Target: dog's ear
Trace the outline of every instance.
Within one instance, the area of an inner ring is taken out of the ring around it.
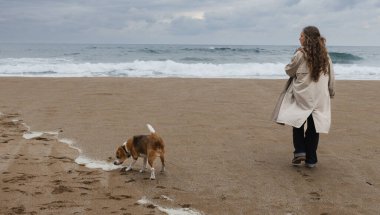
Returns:
[[[115,156],[118,160],[119,158],[119,146],[116,151]]]
[[[125,152],[122,150],[122,146],[119,146],[117,149],[116,154],[116,158],[119,159],[122,157],[122,154],[120,154]]]

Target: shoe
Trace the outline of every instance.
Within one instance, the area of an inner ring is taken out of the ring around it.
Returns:
[[[302,161],[305,161],[306,157],[304,156],[298,156],[293,158],[292,163],[293,165],[297,165],[301,164]]]
[[[315,164],[305,163],[305,166],[308,168],[312,168],[316,167],[316,164],[314,163]]]

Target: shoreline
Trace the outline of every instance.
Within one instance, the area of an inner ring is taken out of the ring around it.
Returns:
[[[114,149],[126,138],[132,135],[147,133],[144,123],[151,122],[167,144],[168,171],[163,175],[157,174],[157,181],[146,180],[149,174],[139,174],[140,160],[136,163],[136,170],[130,174],[121,173],[117,170],[107,172],[83,167],[74,163],[75,152],[63,144],[53,144],[54,140],[23,140],[20,131],[16,131],[7,143],[0,144],[0,151],[8,153],[6,161],[9,165],[1,174],[1,184],[2,199],[10,205],[1,205],[0,210],[15,212],[84,212],[92,215],[96,209],[108,213],[161,213],[154,204],[172,208],[189,207],[206,214],[249,213],[311,214],[332,213],[359,214],[375,214],[379,209],[375,202],[380,196],[377,182],[380,178],[378,171],[379,158],[373,155],[380,150],[377,141],[380,137],[378,126],[380,120],[379,111],[374,109],[378,103],[377,94],[380,89],[379,83],[368,81],[337,81],[337,94],[333,102],[333,125],[330,134],[322,136],[319,151],[320,162],[315,170],[290,167],[292,149],[290,128],[276,125],[268,120],[285,80],[240,79],[116,78],[92,78],[0,78],[0,110],[4,115],[13,114],[18,116],[35,131],[62,130],[62,138],[74,139],[84,146],[83,153],[93,155],[98,159],[105,161],[114,154]],[[134,205],[145,196],[154,203],[145,205]],[[82,195],[92,197],[78,203],[69,201]],[[6,123],[0,126],[1,130],[14,129]],[[43,194],[36,194],[36,187],[43,189]],[[27,202],[31,198],[39,197],[37,202]],[[16,147],[15,153],[7,148]],[[125,200],[130,207],[124,207]],[[98,150],[91,150],[95,145]],[[166,200],[163,196],[173,200]]]

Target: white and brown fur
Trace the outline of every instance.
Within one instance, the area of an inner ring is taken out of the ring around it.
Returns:
[[[156,157],[160,157],[161,163],[162,165],[161,172],[165,172],[165,161],[164,154],[165,152],[164,147],[164,143],[161,137],[156,133],[154,129],[151,125],[147,124],[148,130],[149,128],[150,134],[148,135],[140,135],[134,136],[122,144],[124,145],[119,146],[116,151],[116,160],[114,162],[115,165],[120,165],[131,156],[133,158],[132,163],[127,167],[125,171],[130,171],[133,167],[139,157],[143,157],[144,161],[143,166],[140,172],[144,172],[146,168],[148,162],[150,166],[151,174],[150,179],[155,180],[155,171],[153,165],[154,161]]]

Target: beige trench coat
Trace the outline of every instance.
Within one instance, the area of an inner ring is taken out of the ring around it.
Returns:
[[[290,63],[285,68],[286,72],[290,77],[284,89],[279,98],[272,116],[272,120],[278,123],[285,124],[298,128],[302,126],[311,113],[312,115],[317,133],[328,133],[331,125],[331,109],[330,96],[331,98],[335,95],[334,86],[335,77],[331,60],[329,57],[329,73],[325,75],[321,74],[318,82],[311,81],[310,73],[303,52],[298,50],[293,57]]]

